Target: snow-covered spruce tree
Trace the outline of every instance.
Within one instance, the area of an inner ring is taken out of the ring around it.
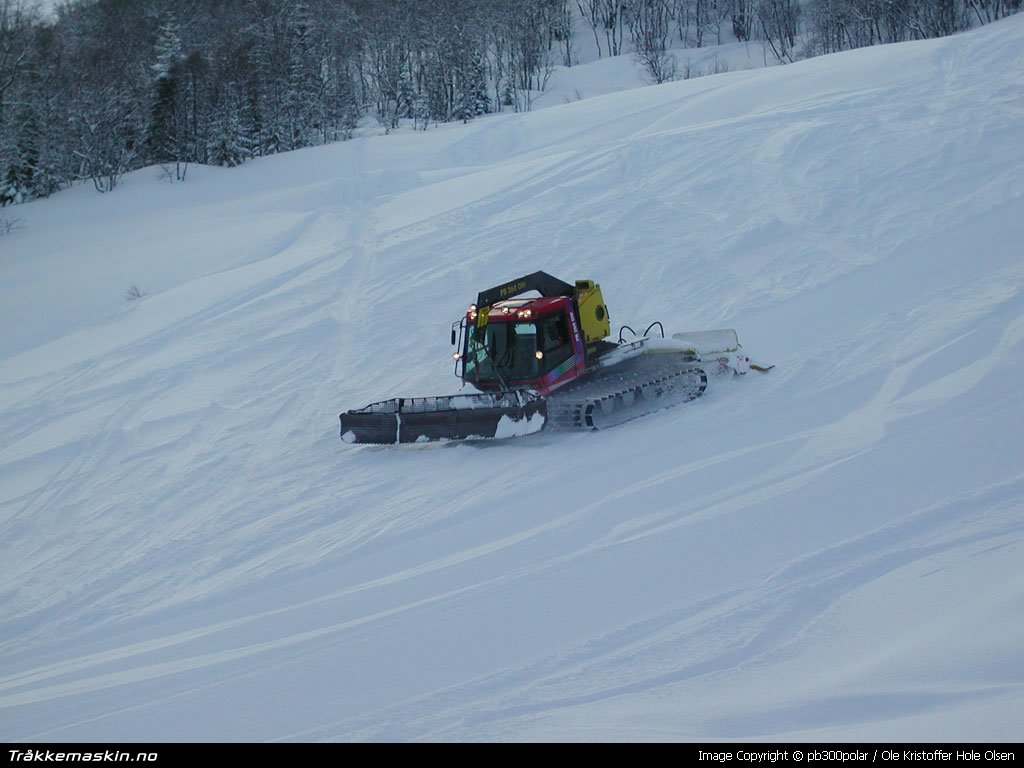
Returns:
[[[0,0],[0,206],[22,201],[35,196],[31,180],[34,170],[35,143],[31,135],[36,130],[23,125],[24,120],[31,117],[31,111],[25,109],[25,100],[30,94],[19,93],[16,110],[9,103],[13,94],[22,88],[32,50],[33,33],[38,20],[23,0]]]
[[[412,71],[411,59],[407,57],[400,71],[396,96],[396,116],[401,119],[409,119],[414,118],[414,105],[416,98],[416,91]]]
[[[414,97],[413,108],[413,124],[414,130],[426,131],[429,125],[430,116],[429,101],[427,95],[421,92]]]
[[[453,92],[451,112],[452,119],[466,123],[476,115],[473,105],[473,99],[470,88],[468,73],[461,65],[455,72],[453,78]]]
[[[489,109],[489,101],[486,95],[490,60],[487,55],[488,44],[493,40],[493,21],[484,14],[488,7],[486,0],[439,0],[426,8],[419,7],[415,20],[399,38],[402,61],[398,102],[401,115],[415,109],[414,120],[419,127],[428,121],[465,120]],[[404,84],[408,80],[413,86],[413,98],[411,104],[404,94]]]
[[[3,151],[5,167],[0,178],[0,206],[22,203],[44,195],[37,187],[42,186],[37,178],[40,159],[39,145],[40,135],[39,127],[29,106],[24,104],[15,112],[12,129],[5,137],[4,145],[0,145]]]
[[[52,26],[42,25],[37,28],[27,69],[17,97],[29,113],[28,122],[19,124],[19,130],[29,132],[37,155],[33,172],[33,195],[41,197],[48,196],[79,177],[78,164],[68,130],[70,105],[74,103],[78,95],[77,72],[80,66],[76,59],[67,53],[67,40],[56,32]]]
[[[245,0],[242,28],[237,33],[244,42],[247,59],[240,73],[247,102],[245,128],[249,135],[254,156],[265,155],[297,148],[312,143],[322,128],[319,123],[322,112],[323,84],[321,79],[323,62],[318,23],[308,3],[303,0]]]
[[[479,59],[475,59],[470,66],[470,101],[474,116],[480,116],[491,112],[491,105],[488,93],[486,74],[486,65]]]
[[[292,149],[307,146],[314,142],[323,131],[322,117],[323,113],[322,104],[325,93],[324,72],[326,56],[323,33],[316,23],[309,3],[304,0],[297,0],[286,18],[286,51],[288,66],[285,94],[285,115],[289,133],[287,146]]]
[[[404,110],[402,89],[403,72],[407,71],[409,39],[399,31],[408,28],[408,18],[403,18],[403,14],[410,12],[406,2],[399,1],[392,3],[381,0],[362,3],[362,10],[358,20],[361,38],[365,53],[360,60],[361,79],[368,98],[372,102],[374,114],[387,132],[398,127],[400,115]]]
[[[214,122],[210,127],[209,136],[206,146],[207,163],[227,167],[235,167],[251,157],[251,148],[248,137],[243,129],[242,121],[238,112],[224,107],[214,118]]]
[[[284,104],[286,87],[282,75],[287,69],[287,57],[283,55],[283,19],[281,13],[256,0],[250,0],[251,14],[251,26],[245,31],[253,36],[252,59],[253,69],[250,87],[252,99],[251,106],[254,118],[251,127],[255,132],[252,138],[255,155],[260,156],[272,154],[289,149],[288,138],[290,131],[286,121]]]
[[[323,141],[336,141],[350,138],[363,112],[355,77],[357,71],[356,60],[360,54],[360,45],[354,11],[346,4],[327,3],[321,5],[316,16],[322,21],[323,60],[321,69],[324,91],[321,107],[323,112]]]
[[[457,64],[454,75],[454,83],[453,118],[465,122],[490,111],[485,74],[485,69],[481,61],[466,57]]]
[[[4,125],[4,111],[7,93],[16,85],[29,58],[34,30],[39,20],[33,11],[35,6],[30,6],[23,0],[0,0],[0,126]]]
[[[260,112],[263,88],[253,53],[256,46],[255,29],[248,16],[244,15],[237,20],[237,25],[228,32],[222,29],[210,29],[211,42],[209,87],[204,90],[204,102],[201,112],[207,133],[205,141],[206,163],[229,166],[238,165],[258,154],[262,127]]]
[[[151,117],[146,141],[150,159],[173,170],[174,179],[184,180],[188,159],[186,151],[187,132],[181,94],[182,88],[184,55],[177,22],[171,12],[162,14],[154,52]]]

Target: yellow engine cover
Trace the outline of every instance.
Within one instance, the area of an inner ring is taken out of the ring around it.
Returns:
[[[600,286],[592,281],[586,280],[577,280],[575,284],[581,329],[586,343],[597,341],[610,335],[611,330],[609,312],[604,302]]]

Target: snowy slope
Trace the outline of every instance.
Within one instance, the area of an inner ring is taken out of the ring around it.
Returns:
[[[611,57],[599,58],[591,39],[583,38],[590,43],[582,56],[584,63],[575,64],[571,67],[558,66],[554,67],[544,92],[537,95],[532,102],[531,109],[536,110],[648,85],[652,80],[632,53]],[[702,77],[706,75],[759,68],[778,64],[766,51],[763,43],[734,42],[697,48],[680,47],[670,51],[670,55],[675,59],[678,79]]]
[[[0,740],[1019,739],[1024,710],[1024,388],[1024,143],[1024,15],[954,38],[851,52],[788,66],[685,81],[414,134],[396,134],[267,158],[233,170],[193,168],[186,183],[171,185],[142,170],[106,197],[83,187],[16,210],[26,226],[0,241],[0,722]],[[347,447],[337,437],[337,411],[390,396],[453,392],[447,328],[480,289],[533,270],[600,281],[616,322],[664,321],[669,329],[736,327],[749,353],[779,364],[770,375],[718,382],[699,402],[598,434],[542,435],[500,443],[401,449]],[[133,282],[149,294],[128,304],[120,294]]]

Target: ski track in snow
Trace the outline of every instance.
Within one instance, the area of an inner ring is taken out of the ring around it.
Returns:
[[[40,321],[21,326],[0,347],[0,740],[403,740],[1016,739],[1023,714],[1024,482],[1021,442],[1024,360],[1024,147],[1024,16],[953,38],[857,51],[764,71],[735,72],[429,131],[366,139],[258,160],[230,172],[197,168],[185,185],[159,185],[143,170],[102,200],[81,188],[24,207],[25,228],[0,241],[5,323],[33,308]],[[454,392],[446,328],[480,289],[534,269],[601,282],[615,324],[664,321],[668,331],[735,326],[748,353],[779,364],[770,374],[715,380],[700,401],[598,434],[532,436],[498,443],[391,448],[351,447],[338,440],[336,412],[393,396]],[[118,291],[135,279],[150,295],[125,305]]]

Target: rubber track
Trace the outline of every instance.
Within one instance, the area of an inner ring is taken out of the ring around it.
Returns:
[[[707,373],[698,365],[689,365],[683,368],[668,371],[638,383],[604,380],[604,391],[594,391],[594,382],[586,382],[581,387],[554,393],[548,397],[548,428],[556,430],[583,430],[604,429],[624,423],[660,410],[695,400],[703,394],[707,386]]]

